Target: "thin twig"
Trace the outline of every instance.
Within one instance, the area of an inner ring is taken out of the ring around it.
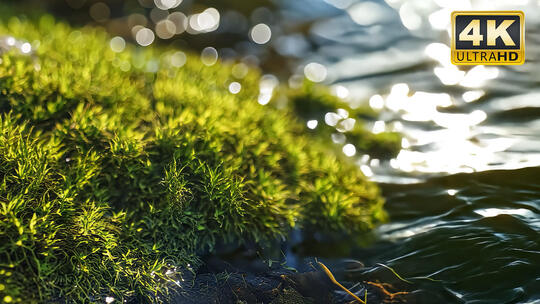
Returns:
[[[321,267],[332,282],[342,289],[358,301],[363,304],[367,304],[367,292],[365,295],[365,300],[360,299],[360,298],[353,293],[348,289],[339,283],[335,278],[331,271],[321,262],[317,262]]]

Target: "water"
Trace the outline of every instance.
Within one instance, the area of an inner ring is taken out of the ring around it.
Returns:
[[[371,243],[362,246],[346,240],[330,244],[309,240],[293,250],[302,257],[315,256],[326,257],[334,269],[341,270],[350,258],[364,262],[366,268],[343,274],[338,278],[351,282],[379,280],[394,285],[395,289],[411,293],[401,299],[411,303],[540,303],[540,217],[540,186],[537,182],[540,168],[525,168],[511,171],[496,170],[434,178],[416,184],[381,184],[387,202],[386,207],[392,221],[377,228],[373,233]],[[412,283],[403,282],[379,263],[391,267],[402,277]]]
[[[371,122],[375,132],[384,129],[400,130],[404,135],[403,148],[396,158],[388,161],[373,160],[361,155],[356,156],[366,170],[362,170],[380,183],[387,201],[386,208],[390,217],[390,222],[377,228],[369,245],[334,244],[337,252],[325,252],[319,248],[325,244],[306,244],[298,250],[303,255],[344,255],[364,262],[369,268],[342,276],[349,281],[360,281],[371,278],[392,283],[399,289],[411,292],[406,298],[411,302],[426,303],[540,303],[540,91],[537,87],[540,77],[538,62],[540,46],[540,4],[535,1],[369,1],[326,0],[327,9],[319,9],[308,36],[317,43],[304,63],[317,62],[325,65],[328,71],[327,84],[344,86],[350,93],[347,98],[352,104],[371,99],[370,105],[382,111],[378,122]],[[526,65],[520,66],[457,68],[450,64],[448,25],[450,11],[455,10],[482,9],[524,10],[526,22]],[[285,8],[309,16],[314,14],[301,9],[302,3],[285,4]],[[376,263],[382,263],[394,269],[413,284],[398,280],[388,269]]]
[[[375,255],[367,256],[359,249],[357,257],[370,263],[382,262],[387,264],[406,277],[427,277],[442,281],[436,282],[416,280],[414,285],[406,287],[419,290],[439,291],[437,295],[445,295],[449,302],[464,303],[526,303],[540,300],[540,220],[538,216],[540,203],[540,187],[536,181],[540,173],[538,167],[508,171],[491,171],[433,179],[414,185],[383,185],[388,202],[387,207],[393,221],[377,229],[378,241],[369,251]]]

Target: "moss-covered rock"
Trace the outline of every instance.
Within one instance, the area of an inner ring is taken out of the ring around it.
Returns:
[[[188,54],[186,64],[178,69],[170,62],[175,50],[140,49],[130,46],[118,54],[109,47],[109,38],[102,30],[90,28],[73,29],[46,16],[34,22],[19,17],[1,21],[0,33],[31,42],[35,50],[29,57],[14,50],[2,54],[0,68],[0,300],[24,303],[57,299],[80,302],[103,301],[106,294],[121,300],[132,297],[148,302],[155,293],[165,294],[167,284],[198,265],[197,255],[212,250],[217,241],[237,243],[252,241],[260,243],[285,235],[294,227],[352,233],[368,229],[384,216],[379,190],[350,163],[339,159],[320,139],[306,135],[304,124],[289,111],[257,104],[259,77],[252,69],[244,79],[234,79],[227,64],[203,65],[199,58]],[[242,84],[240,93],[233,95],[226,89],[233,80]]]

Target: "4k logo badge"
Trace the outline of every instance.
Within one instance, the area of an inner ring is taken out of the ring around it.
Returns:
[[[460,65],[475,65],[479,64],[490,65],[512,65],[523,64],[525,60],[524,39],[524,14],[520,11],[454,11],[451,18],[452,24],[452,35],[451,58],[453,64]]]

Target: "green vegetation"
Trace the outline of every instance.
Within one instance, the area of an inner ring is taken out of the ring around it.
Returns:
[[[180,68],[173,67],[171,60],[174,50],[139,49],[129,46],[119,54],[109,48],[109,37],[100,29],[86,28],[76,30],[45,16],[34,22],[21,17],[1,21],[0,32],[40,45],[30,57],[13,50],[2,55],[0,67],[0,299],[5,302],[70,301],[82,302],[103,301],[106,295],[120,300],[135,297],[142,301],[151,301],[155,294],[166,294],[167,282],[176,280],[199,265],[198,254],[212,251],[217,241],[235,243],[253,241],[261,244],[287,234],[292,228],[353,233],[368,229],[384,217],[381,198],[376,186],[366,180],[356,167],[333,153],[322,139],[305,134],[305,125],[290,111],[257,104],[259,76],[254,70],[241,80],[231,77],[231,67],[225,64],[204,66],[197,57],[188,54],[186,64]],[[243,89],[236,96],[228,92],[227,87],[231,81],[240,81]]]
[[[397,152],[401,149],[401,135],[396,132],[383,132],[376,134],[367,131],[362,122],[363,119],[376,119],[376,113],[368,106],[364,106],[353,108],[348,103],[329,93],[327,88],[322,86],[317,86],[310,82],[306,81],[302,87],[296,90],[290,90],[289,97],[294,113],[305,120],[317,119],[319,122],[324,122],[326,113],[331,112],[336,112],[337,109],[343,109],[348,113],[348,117],[355,119],[354,127],[349,130],[340,130],[344,134],[347,141],[355,145],[358,150],[367,153],[376,158],[388,159],[396,156]],[[317,128],[316,135],[319,136],[323,135],[329,138],[332,133],[335,133],[340,123],[336,126],[332,126],[322,123]]]

